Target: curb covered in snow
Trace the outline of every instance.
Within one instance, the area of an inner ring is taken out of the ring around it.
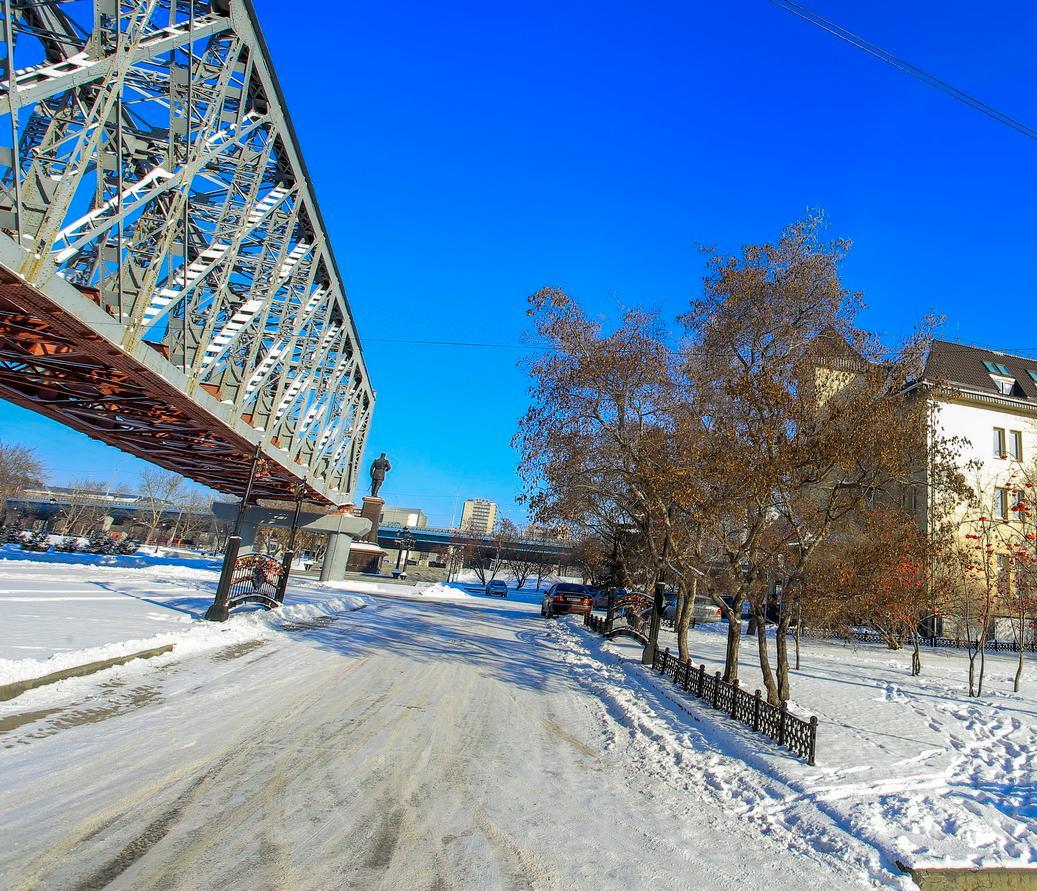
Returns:
[[[182,631],[165,633],[142,639],[121,641],[90,648],[60,653],[45,660],[30,659],[0,660],[0,703],[36,687],[87,674],[91,674],[141,658],[152,658],[172,653],[178,657],[273,635],[286,624],[363,609],[368,602],[358,595],[342,595],[321,600],[296,603],[271,612],[260,610],[234,615],[225,623],[212,623],[198,618]],[[15,690],[10,695],[3,695],[7,690]]]
[[[81,677],[123,664],[136,659],[148,659],[170,652],[175,648],[173,643],[162,646],[139,651],[128,655],[82,664],[48,674],[0,686],[0,702],[10,700],[29,690],[74,677]]]

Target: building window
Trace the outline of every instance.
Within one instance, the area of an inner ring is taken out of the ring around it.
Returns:
[[[1009,379],[997,377],[992,379],[999,393],[1003,395],[1010,396],[1013,394],[1015,383],[1014,379]]]
[[[990,375],[1001,375],[1009,378],[1011,374],[1007,368],[1007,367],[1002,364],[985,361],[982,363]]]
[[[1004,428],[993,428],[993,449],[994,457],[1003,459],[1006,455],[1006,437]]]
[[[1022,451],[1022,435],[1021,431],[1011,430],[1008,437],[1008,454],[1011,459],[1015,461],[1022,461],[1023,456]]]
[[[995,489],[994,508],[994,514],[997,519],[1007,519],[1009,514],[1009,489],[999,487]]]
[[[1031,380],[1037,383],[1037,370],[1033,369],[1027,369],[1027,373]]]

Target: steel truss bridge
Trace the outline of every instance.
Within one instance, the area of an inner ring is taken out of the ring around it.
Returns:
[[[0,396],[220,491],[242,495],[257,448],[265,460],[253,495],[284,499],[305,479],[308,498],[327,505],[351,501],[374,400],[357,333],[297,140],[250,0],[1,0],[3,17],[0,68]]]

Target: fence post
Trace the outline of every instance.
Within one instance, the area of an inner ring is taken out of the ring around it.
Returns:
[[[779,713],[778,743],[782,745],[786,744],[785,743],[787,712],[786,704],[783,700],[780,704]]]
[[[817,720],[816,716],[811,716],[810,721],[808,763],[810,766],[814,766],[815,762],[816,734],[817,730]]]
[[[761,704],[761,692],[758,688],[754,693],[753,713],[752,724],[753,730],[758,732],[760,728]]]
[[[700,699],[703,694],[704,678],[705,668],[704,664],[700,664],[698,672],[697,691],[697,695]]]
[[[721,678],[721,673],[716,670],[714,677],[713,693],[711,703],[714,708],[717,708],[718,704],[720,685],[722,683]]]
[[[732,695],[731,718],[737,718],[737,711],[738,697],[740,693],[740,688],[738,679],[734,679],[731,683],[733,689],[732,691]]]

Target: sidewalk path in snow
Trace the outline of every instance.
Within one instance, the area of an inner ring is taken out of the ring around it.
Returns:
[[[111,670],[102,683],[64,693],[32,691],[17,713],[0,711],[0,882],[3,888],[287,888],[786,889],[866,887],[883,881],[906,889],[910,883],[866,866],[870,856],[821,816],[800,845],[725,806],[709,792],[710,777],[695,769],[678,770],[665,721],[652,710],[603,698],[591,678],[607,668],[588,651],[573,662],[573,630],[541,620],[530,604],[445,602],[373,596],[364,610],[287,625],[281,634],[180,660],[158,671],[140,664]]]

